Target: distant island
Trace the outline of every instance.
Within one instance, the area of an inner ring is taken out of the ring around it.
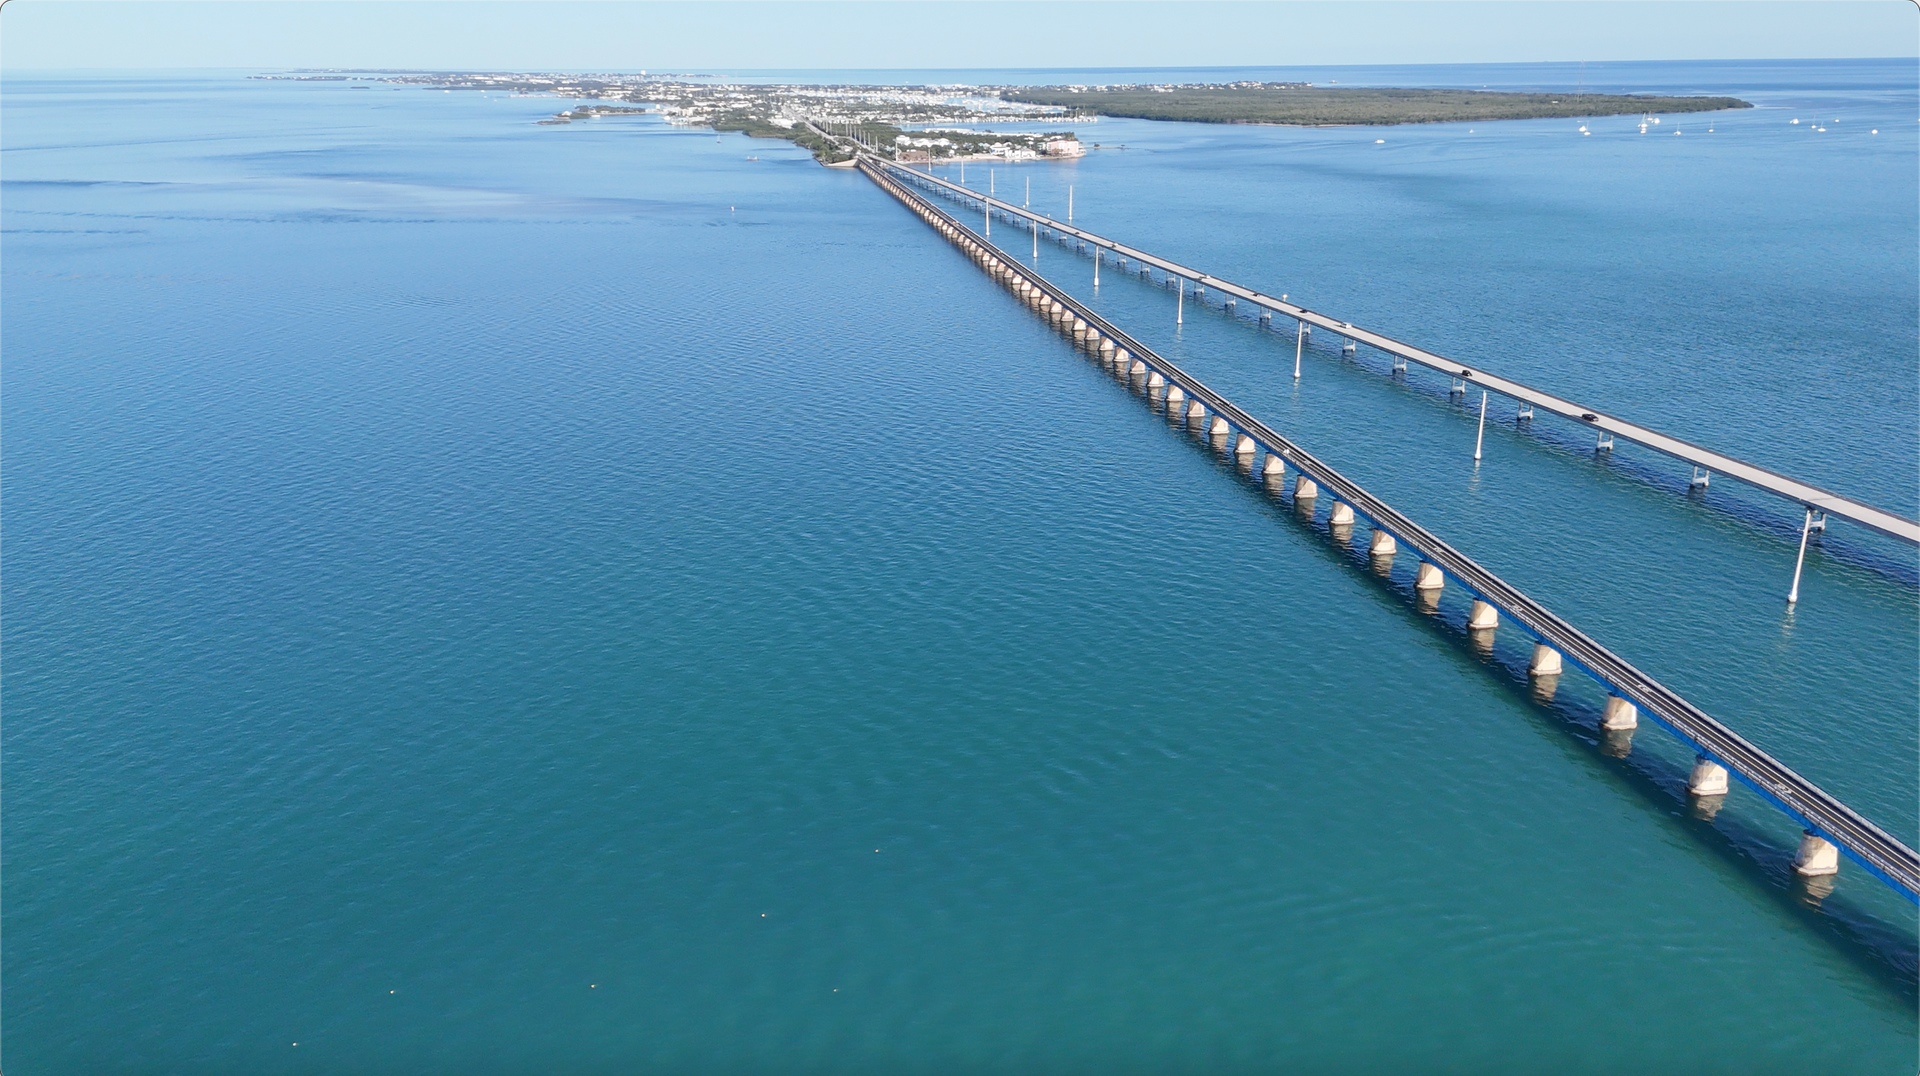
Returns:
[[[691,82],[681,75],[472,72],[300,72],[252,77],[307,81],[357,81],[610,103],[579,104],[535,122],[552,126],[605,117],[655,113],[671,124],[792,141],[826,165],[847,165],[859,150],[908,164],[981,160],[1018,161],[1080,157],[1090,148],[1067,126],[1097,123],[1100,116],[1193,122],[1274,124],[1307,126],[1396,124],[1693,112],[1753,107],[1738,98],[1575,93],[1561,94],[1432,89],[1317,87],[1305,82],[1064,86],[773,84]]]
[[[574,108],[555,114],[553,118],[536,122],[545,125],[562,124],[581,119],[594,119],[606,116],[624,116],[646,114],[655,110],[645,107],[635,107],[592,105]]]
[[[1357,88],[1314,87],[1303,83],[1240,83],[1211,85],[1059,86],[1001,90],[1002,98],[1018,103],[1068,108],[1079,114],[1183,122],[1279,124],[1301,126],[1374,125],[1546,118],[1573,118],[1630,114],[1673,114],[1754,107],[1737,98],[1573,93],[1532,93],[1443,89]]]

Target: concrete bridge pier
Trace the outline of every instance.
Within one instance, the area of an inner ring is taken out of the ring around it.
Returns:
[[[1356,515],[1351,504],[1337,497],[1329,497],[1329,504],[1327,520],[1330,536],[1335,543],[1344,546],[1351,543],[1356,519]]]
[[[1543,643],[1537,643],[1534,648],[1528,671],[1531,676],[1542,677],[1562,675],[1563,670],[1563,659],[1559,651]]]
[[[1623,731],[1637,728],[1637,707],[1630,701],[1618,695],[1609,695],[1605,707],[1599,727],[1604,731]]]
[[[1722,796],[1729,790],[1728,771],[1703,755],[1698,756],[1689,776],[1688,789],[1690,794],[1697,797]]]
[[[1482,599],[1476,598],[1472,604],[1467,624],[1469,631],[1490,631],[1498,626],[1498,609]]]
[[[1146,385],[1147,391],[1150,397],[1157,391],[1165,388],[1167,383],[1162,375],[1156,371],[1148,373]]]
[[[1243,457],[1246,462],[1250,463],[1257,449],[1256,443],[1249,437],[1243,434],[1238,437],[1235,446],[1235,456]]]
[[[1391,576],[1397,547],[1395,540],[1392,535],[1376,527],[1371,534],[1368,549],[1370,567],[1373,573],[1384,578]]]
[[[1186,414],[1186,418],[1189,423],[1204,419],[1207,413],[1204,407],[1196,400],[1190,402]]]
[[[1169,387],[1165,397],[1165,404],[1170,414],[1178,414],[1187,396],[1177,384]]]
[[[1266,456],[1263,467],[1263,474],[1271,483],[1284,477],[1286,468],[1284,459],[1277,454],[1269,452]]]
[[[1838,847],[1809,830],[1804,832],[1794,862],[1794,869],[1797,874],[1806,877],[1834,875],[1838,872]]]
[[[1298,502],[1316,500],[1318,493],[1318,486],[1304,474],[1296,476],[1293,494],[1294,500]]]
[[[1445,584],[1445,576],[1441,569],[1430,561],[1422,561],[1417,571],[1415,585],[1417,591],[1429,592],[1437,596]]]
[[[1224,418],[1216,415],[1208,426],[1208,433],[1210,438],[1215,438],[1223,441],[1231,434],[1231,428]]]

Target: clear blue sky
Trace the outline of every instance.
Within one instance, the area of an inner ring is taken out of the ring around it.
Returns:
[[[55,68],[366,67],[615,70],[724,70],[786,68],[1221,66],[1667,59],[1880,57],[1920,55],[1920,10],[1912,0],[1538,0],[1511,2],[1321,0],[996,2],[989,0],[866,2],[639,3],[622,0],[406,0],[200,0],[8,0],[0,11],[0,61],[10,70]]]

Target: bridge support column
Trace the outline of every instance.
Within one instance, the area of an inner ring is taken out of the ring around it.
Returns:
[[[1296,476],[1294,491],[1294,500],[1299,501],[1305,501],[1317,499],[1318,489],[1315,483],[1304,474]]]
[[[1535,644],[1529,667],[1529,674],[1536,676],[1559,676],[1563,671],[1563,662],[1561,653],[1544,643]]]
[[[1257,444],[1249,437],[1243,434],[1236,441],[1235,455],[1250,457],[1256,452]]]
[[[1147,387],[1150,392],[1162,388],[1167,384],[1161,374],[1156,371],[1149,373],[1147,381]]]
[[[1184,392],[1177,384],[1169,388],[1166,394],[1166,403],[1170,411],[1177,412],[1186,399]]]
[[[1609,695],[1600,724],[1601,729],[1607,731],[1619,731],[1637,728],[1637,708],[1631,701],[1616,695]]]
[[[1444,588],[1445,582],[1445,575],[1438,566],[1428,561],[1422,561],[1419,566],[1416,577],[1415,590],[1437,592]]]
[[[1496,608],[1482,599],[1476,598],[1472,604],[1467,626],[1470,631],[1489,630],[1498,626],[1498,612]]]
[[[1129,377],[1139,376],[1148,372],[1148,369],[1142,361],[1136,359],[1127,370]]]
[[[1397,544],[1395,538],[1388,532],[1376,528],[1373,532],[1369,545],[1369,555],[1392,557],[1397,551]]]
[[[1810,831],[1804,831],[1794,862],[1794,869],[1797,874],[1809,877],[1838,874],[1838,847]]]
[[[1263,468],[1263,474],[1270,479],[1277,479],[1285,475],[1285,460],[1277,454],[1269,453],[1266,458]]]
[[[1335,499],[1330,508],[1328,521],[1330,526],[1352,526],[1355,519],[1354,512],[1349,504]]]
[[[1186,416],[1189,422],[1206,418],[1206,411],[1204,407],[1197,401],[1190,401]]]
[[[1689,793],[1695,796],[1718,796],[1727,793],[1729,786],[1727,770],[1704,756],[1698,756],[1689,777],[1688,788]]]
[[[1221,417],[1215,416],[1209,426],[1208,432],[1210,436],[1219,437],[1225,437],[1231,432],[1229,424]]]

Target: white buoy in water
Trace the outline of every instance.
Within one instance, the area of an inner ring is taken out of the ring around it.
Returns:
[[[1375,144],[1385,144],[1385,139],[1376,139]]]

